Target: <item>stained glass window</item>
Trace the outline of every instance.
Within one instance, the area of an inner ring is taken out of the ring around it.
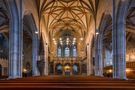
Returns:
[[[66,47],[65,50],[65,57],[69,57],[70,55],[70,51],[69,47]]]

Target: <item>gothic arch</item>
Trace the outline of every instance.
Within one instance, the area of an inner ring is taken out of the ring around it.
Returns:
[[[135,46],[134,48],[135,42],[134,44],[135,37],[134,39],[135,31],[135,21],[134,23],[135,19],[135,3],[134,5],[135,1],[134,0],[130,0],[128,8],[128,13],[126,13],[126,60],[127,66],[129,63],[133,63],[134,62],[133,55],[134,57],[134,52]],[[127,73],[127,77],[130,76],[127,72],[126,75]],[[133,68],[132,66],[131,69]]]
[[[31,36],[32,44],[32,74],[34,75],[38,75],[39,74],[38,67],[34,67],[37,66],[37,62],[39,58],[38,57],[39,52],[38,54],[39,48],[39,31],[36,26],[34,18],[32,13],[29,13],[25,15],[24,18],[24,26],[28,27],[27,28],[27,30],[26,30],[29,34]]]

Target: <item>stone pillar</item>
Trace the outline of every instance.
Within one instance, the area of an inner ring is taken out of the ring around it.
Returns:
[[[46,75],[48,75],[49,74],[48,69],[49,69],[48,66],[48,52],[49,54],[48,49],[48,43],[46,46]]]
[[[87,48],[87,74],[89,77],[90,73],[90,48],[88,43]]]
[[[96,35],[95,44],[95,61],[94,59],[95,65],[94,69],[95,73],[95,76],[98,76],[98,67],[99,69],[98,65],[99,67],[98,62],[98,37]]]
[[[39,58],[38,57],[38,50],[39,46],[38,48],[39,44],[38,35],[34,33],[33,33],[32,46],[32,75],[35,76],[39,76],[40,75],[39,72],[37,65],[37,62]]]
[[[103,67],[102,54],[102,35],[98,35],[96,39],[96,46],[95,59],[95,75],[98,76],[103,76]]]
[[[116,5],[115,0],[113,0],[113,17],[112,21],[113,19],[112,37],[113,55],[113,78],[127,79],[126,78],[126,39],[125,24],[125,13],[126,5],[124,5],[124,1],[119,2],[122,4],[120,5],[118,10],[116,10]]]
[[[103,59],[102,54],[103,56],[102,52],[103,54],[102,48],[103,50],[103,42],[102,35],[103,34],[99,35],[99,41],[98,48],[99,52],[98,50],[99,54],[98,52],[99,58],[98,56],[99,66],[99,76],[103,76]]]
[[[93,62],[92,58],[93,60],[92,55],[92,48],[90,43],[89,49],[89,53],[90,59],[89,60],[89,64],[90,72],[89,70],[90,74],[91,76],[93,73],[93,63],[91,62]]]
[[[45,66],[44,71],[44,75],[48,75],[48,46],[45,42],[44,47],[44,58]]]
[[[10,14],[10,23],[9,30],[10,28],[9,33],[9,78],[21,78],[22,76],[22,55],[23,43],[22,45],[23,41],[23,30],[22,13],[23,12],[22,9],[22,0],[17,0],[19,1],[13,0],[7,0],[7,2]]]
[[[91,45],[89,43],[87,46],[87,75],[91,75],[92,73],[92,60],[91,49]]]

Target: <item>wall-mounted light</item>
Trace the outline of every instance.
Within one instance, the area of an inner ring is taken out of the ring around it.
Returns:
[[[69,38],[66,39],[69,40]]]
[[[99,33],[98,29],[97,31],[96,29],[96,35],[100,34]]]
[[[38,34],[38,31],[35,31],[35,34]]]
[[[76,38],[73,38],[73,40],[76,40]]]
[[[109,69],[108,72],[111,73],[112,73],[112,69]]]
[[[96,32],[96,36],[97,35],[100,33]]]
[[[81,42],[83,39],[84,38],[80,38]]]
[[[130,68],[126,68],[126,72],[128,73],[132,71]]]
[[[27,73],[27,69],[25,67],[23,70],[24,73]]]
[[[52,39],[55,40],[55,38]]]

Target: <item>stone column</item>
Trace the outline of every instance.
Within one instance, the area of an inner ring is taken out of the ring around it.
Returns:
[[[90,72],[89,70],[90,74],[91,76],[93,73],[93,63],[91,62],[93,62],[92,58],[93,60],[92,55],[92,48],[90,43],[89,48],[89,53],[90,59],[89,60],[89,64]]]
[[[37,65],[37,62],[39,58],[38,57],[38,50],[39,46],[38,48],[39,44],[38,36],[39,35],[35,34],[35,32],[33,33],[32,46],[32,75],[35,76],[39,76],[40,75],[39,72]]]
[[[90,47],[88,43],[87,48],[87,75],[89,76],[91,74],[90,67]]]
[[[87,47],[87,62],[86,60],[87,66],[87,75],[89,75],[89,63],[88,65],[89,57],[89,46],[88,43],[86,49]]]
[[[98,67],[99,69],[98,65],[99,67],[98,63],[99,65],[98,60],[98,36],[96,36],[95,43],[95,61],[94,59],[95,65],[94,69],[95,73],[95,76],[98,76]]]
[[[126,39],[125,24],[125,13],[126,5],[124,5],[124,2],[126,1],[121,1],[120,3],[122,4],[120,5],[118,10],[117,11],[115,6],[116,6],[115,0],[113,0],[113,20],[112,18],[113,22],[112,35],[112,41],[113,51],[112,49],[113,53],[113,77],[115,78],[126,79],[126,71],[125,73],[126,69]]]
[[[98,56],[99,66],[99,76],[103,76],[103,59],[102,55],[104,54],[102,54],[103,50],[102,52],[103,47],[102,43],[103,45],[102,33],[100,36],[99,34],[99,38],[98,51],[99,49],[98,53],[99,57]]]
[[[102,35],[98,35],[96,39],[96,46],[95,59],[95,75],[98,76],[103,76],[103,67],[102,54]]]
[[[48,75],[48,46],[45,42],[44,47],[44,58],[45,66],[44,71],[44,75]]]
[[[48,52],[49,54],[48,49],[48,43],[46,46],[46,75],[48,75],[49,74],[48,69]]]
[[[23,27],[22,19],[23,21],[22,16],[22,0],[17,0],[19,1],[13,0],[7,0],[7,2],[10,14],[10,23],[9,30],[10,28],[9,33],[9,78],[21,78],[22,76],[22,55],[23,43],[22,45],[23,41],[23,29],[22,25]]]

